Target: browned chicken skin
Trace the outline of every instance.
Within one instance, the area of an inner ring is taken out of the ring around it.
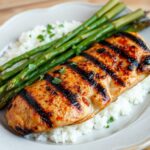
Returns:
[[[43,79],[36,82],[32,85],[27,87],[23,90],[14,98],[7,111],[6,116],[9,126],[17,133],[24,135],[30,133],[37,133],[47,131],[57,127],[69,125],[79,123],[91,118],[92,117],[107,106],[107,105],[116,100],[116,98],[126,90],[132,87],[145,78],[149,75],[150,71],[150,52],[148,48],[138,35],[134,33],[119,33],[99,43],[94,44],[91,48],[86,51],[79,56],[77,56],[71,59],[66,63],[62,65],[55,67],[53,71],[48,72]]]

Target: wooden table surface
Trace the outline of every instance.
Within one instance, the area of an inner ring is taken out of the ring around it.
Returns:
[[[108,0],[0,0],[0,24],[1,24],[7,20],[7,19],[16,14],[23,11],[30,9],[36,8],[40,8],[49,7],[58,3],[74,1],[79,1],[95,3],[103,3],[107,1]],[[150,10],[150,0],[121,0],[124,2],[131,8],[134,9],[138,8],[142,8],[146,10]]]
[[[97,4],[101,3],[105,3],[107,1],[105,0],[0,0],[0,25],[2,24],[12,16],[20,12],[31,9],[36,8],[40,8],[49,7],[58,3],[74,1],[97,3]],[[132,9],[143,8],[145,10],[150,10],[150,0],[121,0],[124,2]],[[146,150],[150,150],[150,146],[149,148],[145,149]],[[136,150],[136,148],[131,149],[134,150]]]

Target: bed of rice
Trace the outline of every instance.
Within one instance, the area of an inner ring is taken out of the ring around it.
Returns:
[[[81,124],[68,126],[55,129],[49,132],[38,134],[33,134],[26,136],[26,138],[38,141],[47,142],[51,141],[57,143],[76,143],[81,136],[91,133],[94,130],[106,129],[106,130],[116,121],[120,119],[118,118],[125,116],[130,115],[132,111],[134,106],[141,104],[145,99],[150,89],[150,77],[148,77],[142,82],[137,85],[133,88],[129,90],[119,97],[118,96],[118,100],[110,105],[104,110],[98,114],[93,118]],[[57,22],[53,24],[51,24],[47,26],[38,26],[34,28],[34,29],[27,32],[22,33],[19,39],[16,41],[9,44],[1,51],[0,56],[0,65],[1,65],[12,58],[36,47],[44,44],[58,38],[72,30],[81,24],[80,22],[76,21],[72,21],[70,22]]]

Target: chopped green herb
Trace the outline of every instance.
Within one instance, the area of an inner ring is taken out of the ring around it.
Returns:
[[[58,71],[62,74],[64,74],[66,70],[66,69],[67,68],[63,67]]]
[[[113,122],[114,121],[114,117],[112,116],[111,115],[107,122],[108,124]]]
[[[62,80],[56,77],[52,80],[53,85],[54,84],[59,84],[63,81]]]
[[[50,24],[47,25],[47,30],[49,30],[53,29],[52,25]]]
[[[76,49],[76,45],[74,45],[73,44],[72,49]]]
[[[28,66],[29,70],[32,70],[36,68],[36,65],[32,64],[29,64]]]
[[[52,25],[48,24],[47,27],[47,33],[49,34],[53,33],[50,31],[53,29]]]
[[[43,29],[42,32],[45,32],[47,30]]]
[[[40,42],[44,41],[44,36],[42,35],[38,35],[37,38]]]
[[[69,64],[73,65],[77,65],[77,63],[76,62],[72,62]]]
[[[52,33],[48,36],[50,36],[50,38],[56,35],[53,33]]]
[[[105,127],[106,128],[107,128],[111,127],[107,124]]]
[[[64,25],[62,24],[60,24],[59,27],[64,27]]]
[[[44,75],[40,75],[40,79],[41,81],[44,77]]]

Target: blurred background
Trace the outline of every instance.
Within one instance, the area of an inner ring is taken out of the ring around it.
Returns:
[[[97,4],[106,3],[107,0],[0,0],[0,25],[10,18],[12,16],[20,12],[27,10],[36,8],[40,8],[49,7],[56,4],[64,2],[69,2],[73,1],[82,2],[88,2]],[[129,8],[135,10],[133,9],[142,8],[145,10],[150,10],[150,0],[121,0],[124,2],[128,5]],[[145,150],[150,150],[150,148],[146,148]],[[132,150],[137,150],[133,148]]]
[[[36,8],[38,8],[49,7],[58,3],[67,2],[75,1],[82,2],[88,2],[100,4],[100,3],[104,3],[108,0],[0,0],[0,24],[1,24],[9,18],[17,13],[21,12],[25,10]],[[140,7],[146,10],[150,10],[150,0],[121,0],[124,2],[130,7],[128,8],[135,9]]]

